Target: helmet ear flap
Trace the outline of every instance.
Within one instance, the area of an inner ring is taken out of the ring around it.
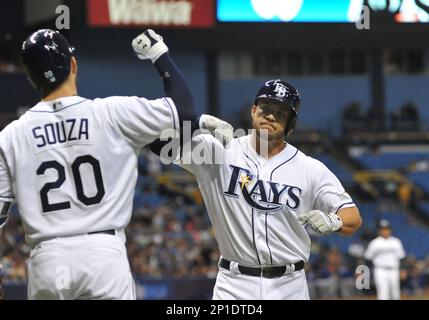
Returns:
[[[285,137],[288,137],[294,130],[297,124],[298,117],[295,115],[289,122],[286,127],[285,130]]]

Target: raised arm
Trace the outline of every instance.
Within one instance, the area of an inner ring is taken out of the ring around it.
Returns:
[[[191,134],[198,129],[206,129],[224,144],[228,144],[232,137],[233,129],[231,125],[213,116],[203,114],[198,118],[195,112],[193,98],[189,87],[182,74],[169,55],[169,50],[164,42],[162,37],[156,33],[152,29],[148,29],[133,40],[132,45],[139,59],[150,59],[157,69],[162,79],[166,96],[172,99],[178,111],[181,133],[183,129],[184,121],[189,121],[191,125]],[[157,139],[148,146],[155,153],[159,155],[163,146],[170,142]],[[183,143],[187,141],[180,141]]]
[[[189,88],[182,74],[170,57],[169,50],[162,37],[156,33],[152,29],[148,29],[134,39],[132,43],[133,48],[138,58],[143,60],[150,59],[157,69],[162,79],[166,96],[172,99],[176,107],[179,117],[180,126],[183,127],[183,121],[191,121],[193,124],[198,122],[194,109],[193,97]]]

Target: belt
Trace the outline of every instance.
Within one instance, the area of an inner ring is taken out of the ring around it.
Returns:
[[[115,230],[111,229],[110,230],[106,230],[98,231],[88,232],[88,234],[104,234],[115,235]]]
[[[107,230],[95,231],[82,234],[74,235],[69,235],[72,236],[78,236],[88,234],[88,235],[97,234],[103,234],[116,235],[116,231],[114,229],[111,229]],[[30,244],[32,249],[36,248],[39,244],[45,241],[47,241],[55,239],[56,238],[48,238],[44,239],[41,239]],[[67,236],[62,236],[58,238],[67,238]]]
[[[385,266],[375,266],[376,268],[388,270],[396,270],[400,268]]]
[[[245,275],[269,278],[273,278],[280,277],[286,274],[287,270],[291,267],[285,266],[263,267],[250,267],[238,265],[238,269],[240,273]],[[222,258],[220,262],[220,266],[225,269],[230,270],[231,261]],[[302,270],[304,267],[304,261],[300,261],[289,266],[294,266],[294,270],[291,272]]]

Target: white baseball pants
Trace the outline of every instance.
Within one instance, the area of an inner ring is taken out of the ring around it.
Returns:
[[[251,276],[238,273],[220,267],[218,273],[213,295],[213,300],[310,300],[309,295],[305,272],[304,270],[297,271],[277,278],[268,278]]]
[[[400,300],[400,274],[398,269],[390,269],[380,268],[374,267],[374,278],[376,287],[377,295],[377,300]]]
[[[28,299],[46,300],[57,299],[118,299],[135,300],[135,285],[131,274],[123,237],[117,235],[103,234],[88,234],[81,235],[57,238],[41,242],[31,250],[28,268]]]

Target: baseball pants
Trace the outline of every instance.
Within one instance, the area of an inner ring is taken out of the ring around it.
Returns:
[[[304,270],[297,271],[277,278],[269,278],[250,276],[234,272],[220,267],[217,277],[213,295],[213,300],[310,300],[309,295],[305,272]]]
[[[28,299],[34,300],[46,300],[59,299],[63,300],[76,299],[106,299],[111,300],[116,299],[135,300],[135,286],[130,270],[124,239],[117,235],[103,234],[86,234],[81,235],[57,238],[41,242],[31,250],[28,268]]]
[[[400,274],[398,269],[392,269],[380,268],[376,267],[374,270],[374,278],[376,287],[377,295],[377,300],[400,300]]]

